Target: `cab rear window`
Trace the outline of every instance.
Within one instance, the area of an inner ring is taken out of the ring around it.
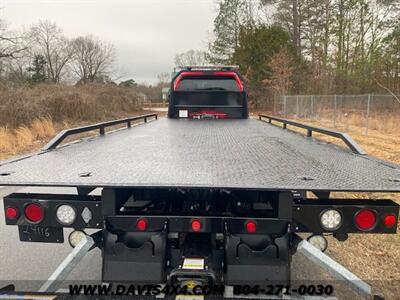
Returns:
[[[210,78],[184,78],[181,82],[177,90],[180,91],[191,91],[195,90],[202,91],[240,91],[234,78],[214,78],[216,79]]]

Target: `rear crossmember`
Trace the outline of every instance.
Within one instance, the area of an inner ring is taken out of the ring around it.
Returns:
[[[102,196],[59,194],[13,193],[4,198],[4,205],[7,225],[29,226],[35,225],[47,227],[62,228],[66,227],[84,229],[88,228],[99,229],[103,228],[103,220],[122,219],[129,223],[131,231],[138,231],[134,226],[140,217],[145,217],[149,222],[147,230],[152,231],[161,231],[164,225],[168,224],[169,231],[184,232],[190,232],[189,220],[196,218],[205,222],[200,232],[209,232],[224,233],[228,223],[230,233],[239,234],[246,234],[244,222],[250,218],[257,221],[257,233],[270,234],[274,230],[269,226],[263,226],[264,222],[278,225],[288,220],[293,228],[290,232],[337,233],[396,233],[396,226],[386,227],[384,220],[387,215],[397,216],[400,206],[391,200],[383,199],[312,199],[293,198],[291,193],[285,192],[264,192],[228,190],[222,189],[209,191],[221,195],[220,198],[226,202],[220,205],[226,206],[234,202],[230,199],[245,195],[250,198],[247,204],[245,200],[234,203],[239,210],[256,213],[252,217],[239,214],[235,216],[232,211],[223,214],[218,211],[218,206],[214,210],[215,214],[210,212],[192,216],[178,213],[171,214],[176,207],[180,207],[182,211],[186,211],[185,205],[173,203],[174,197],[184,195],[183,189],[105,189]],[[328,209],[337,209],[343,217],[343,224],[337,229],[333,231],[325,229],[321,225],[319,216]],[[355,222],[355,217],[361,210],[372,210],[378,219],[372,228],[365,230],[359,228]],[[76,212],[77,217],[73,224],[68,225],[62,224],[56,219],[56,209],[62,205],[71,205]],[[43,218],[38,222],[33,222],[25,215],[27,206],[32,203],[39,204],[44,210]],[[167,198],[159,199],[147,199],[135,204],[137,206],[124,206],[129,199],[124,199],[144,192],[151,198],[160,195]],[[90,220],[84,221],[85,209],[90,211]],[[8,217],[10,208],[14,208],[17,216]],[[161,213],[160,207],[171,209],[171,212]],[[286,207],[291,209],[285,212]],[[131,212],[126,209],[131,208]]]

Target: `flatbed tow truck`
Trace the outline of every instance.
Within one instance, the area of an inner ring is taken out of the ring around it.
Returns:
[[[61,194],[13,193],[4,198],[6,225],[18,226],[21,242],[64,243],[63,228],[74,228],[68,240],[75,248],[39,291],[56,292],[58,284],[89,250],[99,246],[102,252],[102,281],[106,283],[163,284],[183,286],[281,286],[290,287],[291,256],[298,250],[339,278],[348,280],[350,286],[365,296],[371,296],[371,287],[321,252],[326,247],[324,234],[330,234],[340,241],[346,240],[349,234],[396,234],[399,206],[391,200],[337,199],[330,197],[330,192],[400,192],[400,166],[367,155],[348,135],[335,131],[311,126],[267,115],[259,115],[258,119],[248,118],[247,96],[242,78],[235,67],[183,67],[172,79],[167,119],[151,114],[107,122],[62,131],[39,152],[0,163],[0,186],[75,187],[76,195]],[[348,149],[312,138],[314,131],[343,140]],[[68,137],[97,129],[100,135],[62,144]],[[2,293],[7,297],[14,294],[12,287],[5,287]],[[107,128],[125,124],[126,128],[106,132]],[[292,131],[289,127],[305,129],[305,135]],[[299,238],[299,233],[312,234],[309,240]],[[99,230],[91,235],[84,234],[87,229]],[[91,194],[96,189],[101,191],[100,195]],[[276,295],[283,296],[284,289]]]

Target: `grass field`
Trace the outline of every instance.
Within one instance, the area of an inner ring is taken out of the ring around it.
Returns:
[[[139,105],[140,101],[136,88],[121,87],[114,85],[96,84],[72,86],[65,85],[47,84],[32,86],[23,86],[15,87],[5,86],[0,84],[0,126],[6,127],[12,129],[22,126],[28,126],[32,124],[33,120],[47,117],[56,123],[60,123],[67,122],[72,123],[92,121],[96,121],[101,119],[112,118],[121,113],[142,109]]]
[[[45,84],[41,85],[12,87],[0,84],[0,160],[28,151],[39,148],[57,132],[68,127],[108,120],[131,115],[141,110],[139,104],[138,93],[134,88],[120,87],[113,85],[101,85],[97,84],[73,86]]]
[[[38,150],[44,146],[55,134],[64,129],[92,124],[98,122],[122,118],[151,113],[150,111],[132,110],[133,111],[115,113],[115,117],[111,118],[100,118],[92,122],[88,121],[65,121],[61,123],[57,123],[46,117],[33,120],[33,122],[29,125],[24,125],[14,129],[10,129],[6,127],[0,127],[0,160],[4,160],[16,155],[27,153]],[[76,138],[98,134],[94,131],[83,134],[74,136]],[[121,126],[110,127],[112,128],[116,128]]]

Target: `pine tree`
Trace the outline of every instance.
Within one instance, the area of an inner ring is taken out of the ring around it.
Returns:
[[[207,58],[211,63],[222,64],[227,64],[231,63],[233,53],[235,52],[239,45],[240,27],[250,25],[254,22],[251,11],[251,6],[249,6],[249,0],[221,0],[219,4],[219,12],[214,21],[214,31],[215,39],[209,46],[209,54]]]
[[[46,75],[46,61],[43,55],[37,54],[36,54],[33,59],[32,66],[28,68],[28,72],[32,73],[30,80],[33,83],[39,83],[44,82],[48,79]]]

